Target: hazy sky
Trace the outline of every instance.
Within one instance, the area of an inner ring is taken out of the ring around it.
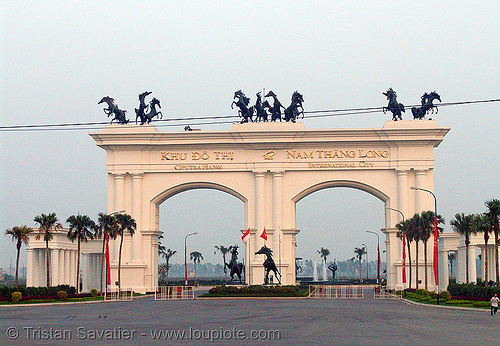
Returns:
[[[500,7],[497,1],[281,1],[86,1],[2,1],[0,11],[1,63],[0,126],[107,121],[97,101],[109,94],[130,116],[137,105],[137,95],[147,89],[161,101],[165,118],[179,118],[234,114],[230,107],[234,91],[241,89],[255,101],[254,94],[263,88],[274,90],[283,103],[288,103],[292,92],[298,89],[304,96],[305,110],[318,110],[386,106],[386,99],[381,93],[391,87],[398,92],[398,101],[408,105],[419,103],[422,93],[436,90],[445,102],[500,98]],[[41,213],[56,212],[61,221],[78,212],[94,217],[107,208],[107,181],[104,150],[98,148],[88,134],[91,130],[73,131],[0,132],[0,231],[19,225],[35,226],[33,218]],[[453,128],[435,152],[435,191],[438,197],[440,212],[448,222],[456,212],[483,212],[485,199],[500,198],[499,103],[441,107],[435,118],[439,125]],[[343,259],[353,257],[353,248],[367,243],[370,259],[374,258],[376,237],[364,231],[384,228],[383,203],[367,193],[350,189],[328,189],[309,195],[297,205],[298,246],[296,255],[319,260],[315,250],[323,246],[329,248],[334,258]],[[181,193],[161,205],[161,228],[165,233],[164,245],[182,253],[184,235],[195,230],[200,234],[189,239],[190,249],[202,252],[206,261],[217,262],[220,256],[213,256],[213,245],[242,244],[238,230],[244,227],[243,203],[220,191],[200,190]],[[392,116],[376,113],[368,115],[303,119],[306,128],[380,127]],[[0,268],[15,262],[15,246],[3,234],[0,238]],[[197,126],[205,130],[229,130],[230,124]],[[166,131],[180,131],[184,124],[160,128]],[[173,260],[180,263],[182,255]]]

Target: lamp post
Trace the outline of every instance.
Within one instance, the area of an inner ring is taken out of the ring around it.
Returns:
[[[187,287],[188,283],[187,268],[187,239],[189,236],[197,234],[197,232],[192,232],[194,233],[190,233],[185,236],[185,284]]]
[[[379,235],[376,233],[372,231],[366,231],[367,233],[371,233],[376,235],[377,237],[377,251],[378,255],[377,262],[377,285],[379,284],[380,276],[380,256],[379,239]]]
[[[406,244],[406,235],[403,227],[402,232],[402,241],[403,245],[402,250],[402,255],[403,259],[402,266],[402,277],[404,292],[405,295],[406,293],[406,254],[405,250]],[[405,217],[403,213],[399,210],[394,208],[386,207],[385,209],[394,211],[400,213],[402,217],[402,221],[404,225],[405,222]],[[411,262],[410,264],[410,284],[411,282]],[[410,251],[409,247],[407,251]]]
[[[433,196],[434,200],[434,212],[435,216],[434,221],[434,265],[435,287],[436,285],[435,291],[437,295],[437,305],[439,305],[439,283],[438,264],[437,247],[438,241],[437,218],[437,199],[435,195],[432,191],[425,189],[417,187],[411,186],[410,188],[414,190],[424,191],[425,192],[429,193]]]
[[[365,247],[366,251],[366,258],[367,272],[367,276],[366,278],[368,282],[369,270],[368,254],[367,245],[365,244],[361,244]]]

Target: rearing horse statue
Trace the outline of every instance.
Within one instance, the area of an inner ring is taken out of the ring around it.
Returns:
[[[264,284],[269,284],[269,271],[273,271],[277,280],[278,280],[279,284],[281,284],[280,278],[281,276],[272,257],[272,250],[266,246],[265,245],[258,251],[254,253],[257,254],[261,254],[266,255],[266,259],[263,264],[263,265],[265,269],[265,275]]]
[[[416,107],[411,108],[414,119],[424,119],[426,114],[430,112],[434,113],[434,108],[438,113],[438,109],[437,106],[433,105],[433,101],[436,100],[441,101],[440,95],[435,91],[434,91],[430,93],[424,93],[421,98],[421,107],[418,108]]]
[[[240,284],[242,284],[241,277],[242,272],[244,271],[244,267],[242,263],[237,263],[238,255],[238,245],[234,245],[231,249],[231,255],[232,253],[231,259],[229,263],[225,263],[225,266],[230,270],[230,274],[231,278],[230,283],[232,282],[235,274],[238,276]]]
[[[388,100],[388,104],[387,107],[383,107],[382,109],[384,113],[384,115],[387,111],[391,111],[393,116],[393,121],[402,120],[402,112],[405,112],[405,108],[403,104],[397,102],[397,95],[395,91],[391,88],[389,88],[386,92],[381,94],[386,96]]]
[[[114,99],[108,96],[104,96],[98,103],[98,104],[105,103],[108,105],[108,108],[104,108],[103,110],[105,114],[109,117],[110,115],[114,115],[114,117],[111,121],[111,125],[115,119],[117,123],[122,124],[126,124],[130,121],[126,118],[126,110],[122,110],[114,103]]]
[[[302,105],[303,99],[303,95],[296,91],[295,91],[292,96],[290,106],[285,109],[284,114],[284,120],[288,122],[290,121],[295,123],[296,119],[298,118],[301,113],[303,118],[304,117],[304,113]]]
[[[242,117],[241,123],[245,123],[251,121],[253,122],[252,117],[254,113],[255,107],[253,106],[249,108],[248,106],[250,99],[247,97],[245,95],[241,90],[239,90],[234,93],[233,101],[231,105],[232,110],[233,109],[233,105],[236,105],[239,109],[238,113],[240,117]],[[234,99],[238,99],[235,102]]]

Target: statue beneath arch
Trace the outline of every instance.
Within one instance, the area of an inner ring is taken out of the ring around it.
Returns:
[[[266,246],[264,244],[259,251],[255,252],[256,256],[258,254],[262,254],[266,256],[266,260],[264,261],[263,265],[265,269],[265,274],[264,285],[270,284],[269,283],[269,271],[273,271],[277,280],[280,285],[281,283],[281,279],[280,281],[281,274],[280,274],[272,257],[272,250]]]
[[[235,273],[238,277],[240,285],[241,283],[242,285],[242,274],[244,271],[244,266],[242,263],[238,263],[237,261],[238,257],[238,251],[239,245],[235,245],[231,247],[231,259],[229,263],[225,263],[225,265],[230,271],[230,276],[231,278],[230,283],[233,281]]]

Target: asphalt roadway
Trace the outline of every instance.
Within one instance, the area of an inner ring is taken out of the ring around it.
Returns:
[[[64,304],[36,306],[0,306],[0,345],[40,344],[47,345],[109,345],[136,345],[153,344],[157,345],[198,344],[275,344],[292,345],[315,344],[364,345],[493,345],[500,343],[500,314],[491,317],[489,310],[461,310],[412,305],[399,300],[373,300],[373,290],[365,288],[365,298],[360,300],[296,299],[200,299],[188,301],[155,301],[152,296],[121,302],[105,302],[81,304]]]

